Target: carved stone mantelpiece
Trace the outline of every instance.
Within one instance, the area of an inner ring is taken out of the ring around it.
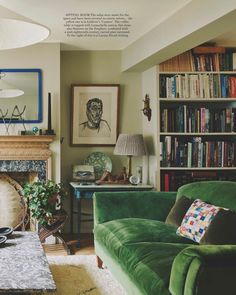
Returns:
[[[51,179],[51,170],[52,152],[49,147],[50,143],[52,143],[55,137],[53,136],[44,136],[46,135],[38,136],[25,136],[0,136],[0,160],[42,160],[46,161],[47,165],[47,169],[46,174],[47,174],[47,178]]]
[[[21,135],[19,136],[15,135],[3,136],[5,135],[0,135],[0,142],[3,143],[13,143],[36,144],[43,144],[43,143],[47,145],[52,142],[55,138],[55,136],[45,135],[32,135],[34,136],[28,135]]]

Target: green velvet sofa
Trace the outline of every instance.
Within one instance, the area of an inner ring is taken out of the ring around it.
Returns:
[[[104,263],[115,277],[123,286],[129,295],[219,295],[236,295],[236,245],[199,245],[176,234],[176,228],[164,222],[176,199],[184,195],[192,199],[199,198],[215,205],[229,208],[236,213],[236,182],[220,181],[210,181],[208,182],[196,182],[182,186],[177,192],[158,192],[154,191],[148,192],[102,192],[94,194],[94,210],[95,224],[94,228],[95,250],[98,260],[99,267]]]

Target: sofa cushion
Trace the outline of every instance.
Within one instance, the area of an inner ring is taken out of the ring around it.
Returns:
[[[200,244],[219,244],[223,245],[226,244],[236,244],[236,233],[235,229],[236,221],[236,214],[233,212],[229,210],[225,210],[221,209],[217,214],[213,220],[211,222],[205,234],[202,238],[200,242]]]
[[[193,240],[199,243],[202,238],[205,234],[210,224],[221,208],[204,202],[199,199],[196,199],[192,204],[185,215],[182,222],[180,227],[177,230],[177,234],[181,235],[182,236]]]
[[[178,227],[180,226],[185,215],[187,211],[193,202],[194,201],[184,196],[180,197],[182,198],[177,199],[174,205],[170,211],[167,217],[165,222],[174,226]]]
[[[194,243],[190,240],[176,235],[176,227],[171,226],[159,221],[137,218],[128,218],[124,219],[119,219],[96,225],[94,230],[96,239],[106,246],[110,251],[115,253],[119,253],[121,245],[125,245],[133,243],[144,242],[155,242],[178,243],[185,243],[190,244]]]
[[[236,213],[236,181],[201,181],[199,182],[195,182],[184,185],[179,188],[177,194],[177,199],[183,196],[187,196],[189,198],[194,200],[198,198],[202,200],[223,208],[228,208]]]
[[[176,244],[151,242],[142,242],[140,243],[126,244],[125,246],[121,246],[121,249],[123,249],[122,253],[119,258],[119,262],[122,266],[123,270],[127,273],[140,290],[142,290],[142,294],[151,295],[155,295],[159,294],[164,295],[170,295],[168,288],[172,264],[176,256],[184,249],[190,245],[184,244]]]

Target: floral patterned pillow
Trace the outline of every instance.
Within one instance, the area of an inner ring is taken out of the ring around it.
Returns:
[[[177,234],[190,239],[194,241],[199,243],[202,237],[203,237],[207,230],[211,222],[217,214],[221,208],[207,203],[199,199],[196,199],[192,204],[186,213],[179,228],[177,230]]]

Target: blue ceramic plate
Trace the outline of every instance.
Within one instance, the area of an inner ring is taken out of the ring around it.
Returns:
[[[101,178],[102,175],[104,171],[108,171],[111,172],[112,170],[112,163],[110,158],[105,154],[101,152],[93,152],[95,153],[91,153],[86,159],[84,164],[94,166],[95,178],[96,180]]]
[[[13,228],[11,227],[0,227],[0,236],[8,236],[13,232]]]
[[[6,242],[7,238],[6,236],[0,236],[0,244],[2,244]]]

